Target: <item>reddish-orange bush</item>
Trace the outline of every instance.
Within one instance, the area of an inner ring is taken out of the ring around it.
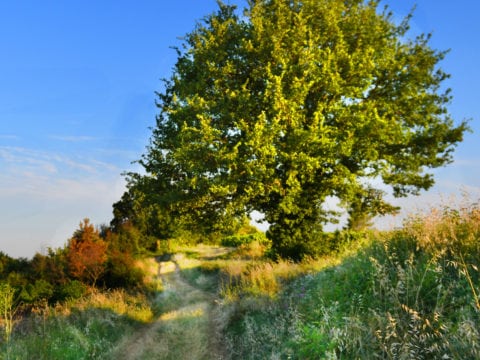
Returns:
[[[68,265],[71,275],[80,280],[91,284],[95,286],[97,281],[105,270],[105,266],[107,259],[107,244],[101,238],[97,229],[90,223],[89,218],[80,223],[80,228],[75,232],[68,245]]]

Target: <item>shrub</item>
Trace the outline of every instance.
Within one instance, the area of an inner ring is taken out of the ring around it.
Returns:
[[[63,285],[59,287],[59,298],[62,299],[78,299],[85,295],[87,291],[87,286],[85,285],[81,282],[77,280],[72,280],[74,281],[69,281]]]
[[[112,251],[109,256],[107,263],[106,270],[103,279],[106,286],[112,288],[132,288],[141,286],[143,283],[143,275],[140,269],[135,266],[135,260],[131,254],[117,251]]]
[[[9,284],[3,281],[0,285],[0,319],[3,326],[4,338],[6,343],[8,344],[10,340],[13,330],[14,317],[17,309],[16,305],[16,292],[14,288]]]
[[[48,301],[53,297],[54,293],[54,286],[50,283],[45,280],[41,279],[34,282],[34,284],[30,283],[25,286],[20,293],[20,300],[26,303],[32,304],[38,302],[42,300],[46,300]]]
[[[264,233],[260,232],[255,233],[243,235],[235,235],[222,238],[221,243],[222,246],[233,247],[238,247],[242,245],[247,245],[255,241],[260,244],[265,245],[269,243],[269,241],[266,237]]]
[[[69,269],[72,275],[79,280],[86,281],[95,286],[96,282],[103,273],[105,269],[105,264],[107,260],[107,243],[101,239],[99,233],[89,221],[87,218],[80,224],[80,228],[75,232],[73,237],[69,240],[67,257]]]

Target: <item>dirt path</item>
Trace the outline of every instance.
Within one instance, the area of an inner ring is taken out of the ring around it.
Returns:
[[[182,265],[184,257],[176,254],[170,261],[158,261],[155,268],[151,265],[151,271],[156,271],[155,280],[162,283],[163,291],[158,293],[154,306],[157,306],[160,314],[155,320],[147,324],[143,328],[120,341],[112,358],[129,360],[134,359],[173,359],[177,360],[188,359],[204,359],[213,360],[226,358],[222,348],[215,320],[216,300],[213,294],[192,285],[186,281],[182,274]]]

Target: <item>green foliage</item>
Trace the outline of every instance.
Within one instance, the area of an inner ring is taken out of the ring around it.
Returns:
[[[292,340],[292,347],[296,356],[300,359],[313,359],[320,358],[324,359],[328,358],[328,355],[333,353],[336,345],[324,332],[320,331],[317,327],[305,325],[301,330],[301,334],[297,343]]]
[[[133,250],[134,252],[155,251],[156,249],[157,239],[166,240],[177,236],[178,231],[185,230],[175,212],[171,211],[157,200],[158,196],[149,192],[153,190],[149,186],[150,182],[146,179],[139,179],[135,177],[137,180],[134,185],[130,180],[129,188],[123,195],[120,201],[112,205],[114,217],[111,222],[111,228],[114,235],[110,239],[117,250],[124,252]]]
[[[64,284],[69,278],[68,272],[67,255],[67,251],[63,248],[53,249],[49,248],[47,254],[48,255],[35,254],[30,264],[31,270],[34,275],[34,278],[42,279],[56,286]]]
[[[251,234],[243,235],[234,235],[222,238],[221,243],[222,246],[233,247],[238,247],[242,245],[246,245],[256,241],[260,244],[267,245],[269,242],[264,233],[260,232]]]
[[[369,187],[356,193],[354,197],[350,201],[348,208],[348,213],[349,215],[347,228],[354,231],[363,230],[372,225],[371,220],[377,215],[396,214],[400,207],[395,207],[387,203],[383,199],[383,191]]]
[[[137,288],[143,286],[143,273],[135,266],[134,259],[131,254],[114,251],[109,254],[109,256],[106,267],[106,271],[102,280],[110,288]]]
[[[6,274],[9,264],[13,259],[6,254],[0,251],[0,278],[4,278]]]
[[[44,300],[48,301],[54,297],[54,292],[55,290],[53,285],[45,280],[40,279],[32,283],[27,284],[21,291],[19,296],[21,301],[27,303],[34,304]]]
[[[145,244],[142,240],[142,234],[140,230],[134,226],[129,222],[118,226],[112,231],[109,231],[106,233],[105,240],[108,244],[110,251],[118,251],[126,253],[136,254],[140,252],[142,248]]]
[[[299,261],[313,257],[320,257],[337,254],[342,252],[348,248],[356,248],[366,239],[370,237],[369,231],[364,231],[346,229],[345,230],[330,232],[318,232],[315,234],[310,234],[310,238],[302,237],[301,241],[296,241],[290,236],[284,234],[285,238],[281,245],[283,257],[295,261]],[[269,256],[275,259],[279,257],[279,249],[277,244],[277,248],[269,251]]]
[[[339,215],[324,208],[328,199],[335,196],[350,215],[350,229],[362,229],[373,216],[394,212],[398,210],[384,201],[384,193],[371,184],[379,179],[391,187],[395,196],[414,194],[433,185],[433,177],[426,170],[444,165],[452,161],[452,151],[467,129],[465,121],[456,126],[445,108],[451,98],[448,90],[442,93],[442,83],[448,76],[437,66],[446,54],[429,47],[429,36],[421,35],[412,40],[406,37],[409,18],[397,26],[387,11],[381,12],[376,1],[311,0],[275,0],[271,1],[252,1],[241,17],[232,6],[220,3],[218,12],[208,17],[186,36],[171,77],[165,81],[165,90],[159,94],[158,105],[160,111],[148,150],[139,162],[147,175],[129,174],[129,185],[134,194],[126,203],[142,204],[133,216],[146,219],[157,212],[162,214],[162,227],[179,222],[203,232],[221,232],[253,210],[263,213],[271,226],[267,234],[275,254],[297,260],[315,251],[324,224],[335,220]],[[129,217],[131,207],[116,206]],[[149,218],[146,223],[155,227],[156,222]]]
[[[29,281],[27,276],[24,274],[18,272],[12,271],[14,272],[9,272],[6,281],[8,283],[12,286],[18,289],[23,287],[27,285]]]
[[[87,286],[81,282],[77,280],[71,280],[62,285],[59,289],[59,293],[58,295],[61,300],[72,299],[78,299],[85,295],[87,291]]]
[[[114,211],[114,217],[111,223],[111,232],[107,233],[107,240],[112,248],[123,252],[140,253],[164,251],[163,245],[167,243],[174,243],[180,245],[194,245],[200,243],[218,243],[221,237],[234,233],[243,226],[244,218],[236,219],[226,219],[216,222],[212,221],[208,224],[202,222],[198,222],[196,218],[187,213],[182,215],[175,209],[159,199],[159,195],[150,193],[154,190],[148,178],[141,179],[131,174],[129,188],[123,195],[121,200],[113,205]]]

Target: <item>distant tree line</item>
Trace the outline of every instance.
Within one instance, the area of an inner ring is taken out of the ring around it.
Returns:
[[[220,244],[223,239],[233,236],[238,236],[241,242],[259,231],[250,225],[247,219],[217,228],[215,233],[209,233],[177,219],[154,205],[148,208],[137,205],[133,190],[125,193],[121,200],[113,205],[114,215],[110,225],[94,226],[87,217],[82,221],[63,247],[47,249],[45,253],[36,253],[31,259],[23,258],[13,258],[0,251],[0,282],[13,291],[16,303],[26,310],[42,302],[53,303],[71,298],[78,298],[95,288],[121,288],[144,291],[143,275],[135,264],[136,260],[149,254],[156,255],[171,251],[171,243],[195,244],[199,242],[214,242]]]
[[[142,274],[135,266],[135,258],[129,249],[121,246],[122,235],[114,233],[107,227],[96,228],[88,219],[84,219],[65,246],[56,249],[48,248],[46,253],[36,253],[32,259],[20,258],[13,258],[0,251],[0,283],[7,284],[14,289],[17,302],[21,304],[26,308],[45,300],[52,303],[70,298],[78,298],[85,294],[89,289],[97,287],[114,288],[140,288],[142,284]]]

